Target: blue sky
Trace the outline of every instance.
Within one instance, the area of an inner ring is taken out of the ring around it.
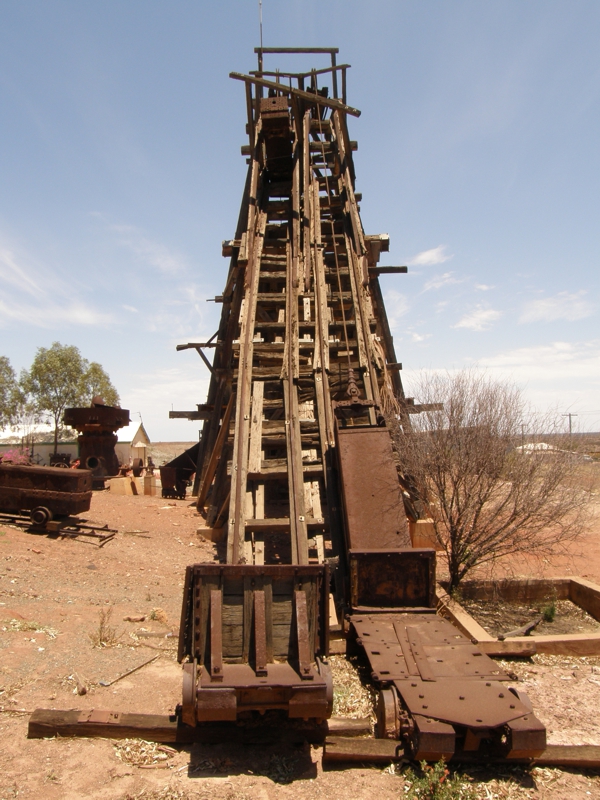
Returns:
[[[576,413],[574,428],[600,430],[599,226],[600,146],[600,4],[594,0],[478,0],[263,0],[264,46],[339,46],[339,62],[349,62],[348,97],[363,115],[350,121],[351,136],[360,142],[355,161],[366,233],[390,233],[391,247],[382,264],[409,264],[409,274],[382,278],[404,381],[420,369],[454,369],[475,364],[517,381],[536,408]],[[78,346],[86,358],[102,362],[136,420],[140,412],[152,440],[194,440],[198,424],[168,420],[169,409],[189,409],[206,398],[207,372],[194,351],[176,353],[174,345],[213,335],[221,307],[205,300],[222,292],[228,262],[221,257],[221,240],[233,237],[246,170],[238,147],[246,142],[243,85],[228,78],[228,72],[254,69],[259,34],[257,0],[224,0],[220,3],[144,0],[5,0],[0,6],[0,350],[18,370],[29,365],[37,348],[57,341]],[[282,63],[271,56],[265,66],[324,66],[323,56]]]

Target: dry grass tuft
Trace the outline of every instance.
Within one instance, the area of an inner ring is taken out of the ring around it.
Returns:
[[[358,671],[351,661],[342,656],[331,656],[329,660],[333,674],[334,696],[333,716],[356,718],[375,717],[374,711],[375,697],[374,690],[362,684]]]
[[[89,635],[90,640],[95,647],[108,647],[115,646],[123,634],[117,634],[116,628],[110,625],[113,608],[99,610],[99,625],[97,631]]]
[[[134,766],[146,766],[153,765],[168,761],[168,760],[178,753],[172,748],[166,747],[157,743],[145,741],[137,739],[126,739],[113,744],[116,757],[124,763]]]
[[[33,632],[45,633],[50,639],[55,639],[59,632],[50,627],[42,625],[33,621],[20,620],[14,619],[9,620],[5,620],[3,625],[0,630],[4,631]]]
[[[143,789],[137,794],[126,793],[121,800],[254,800],[255,796],[229,788],[225,788],[222,794],[215,788],[205,791],[191,793],[173,786],[166,786],[161,789]]]
[[[168,622],[168,617],[165,611],[161,608],[153,608],[150,614],[149,619],[157,621],[167,626]]]

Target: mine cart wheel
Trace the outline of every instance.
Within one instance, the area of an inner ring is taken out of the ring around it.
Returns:
[[[317,664],[319,673],[326,683],[327,691],[327,719],[331,716],[333,709],[333,677],[331,667],[328,661],[317,658]]]
[[[388,689],[383,689],[379,691],[377,707],[377,725],[376,723],[377,738],[397,739],[399,735],[398,724],[398,699],[393,687]]]
[[[63,462],[60,462],[55,465],[56,467],[64,469],[68,469],[69,467],[69,465]]]
[[[39,506],[30,511],[30,516],[31,520],[34,525],[39,527],[43,527],[51,520],[53,516],[51,511],[47,508],[42,506]]]
[[[183,677],[182,698],[181,717],[183,723],[193,727],[196,727],[196,704],[195,704],[197,680],[197,663],[195,659],[193,662],[185,663],[183,667]]]

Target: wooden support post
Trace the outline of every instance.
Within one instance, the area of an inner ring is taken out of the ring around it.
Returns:
[[[215,444],[208,463],[197,503],[198,510],[202,511],[211,485],[216,472],[217,466],[223,450],[224,445],[229,433],[229,425],[235,401],[235,394],[231,393],[228,403]]]
[[[260,266],[267,216],[262,209],[256,219],[256,231],[252,231],[252,249],[247,271],[252,276],[246,287],[244,315],[242,322],[240,336],[240,362],[238,376],[236,418],[231,485],[231,493],[228,532],[228,563],[239,563],[244,554],[244,540],[245,498],[247,479],[250,415],[254,329],[256,317],[256,301],[260,272]]]

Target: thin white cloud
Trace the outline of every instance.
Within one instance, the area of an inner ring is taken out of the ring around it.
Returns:
[[[518,348],[504,352],[480,362],[481,366],[511,374],[526,381],[532,379],[556,380],[557,376],[564,387],[565,380],[576,378],[591,378],[597,381],[600,371],[600,340],[591,340],[587,342],[570,342],[558,341],[539,346]]]
[[[385,303],[389,324],[392,329],[396,328],[399,324],[401,317],[408,313],[410,307],[406,296],[396,290],[390,289],[385,292]]]
[[[410,334],[412,343],[420,343],[427,340],[427,339],[431,338],[432,334],[420,334],[415,332],[411,332]]]
[[[6,328],[12,323],[25,324],[50,329],[67,325],[81,325],[88,326],[105,325],[113,321],[113,314],[100,312],[89,305],[80,297],[76,288],[62,281],[51,267],[45,264],[36,264],[30,255],[3,240],[0,244],[0,327]]]
[[[187,262],[183,255],[170,249],[165,245],[149,238],[134,226],[118,224],[108,226],[120,235],[119,240],[121,244],[131,250],[140,260],[166,274],[180,273],[187,270]]]
[[[453,327],[456,328],[463,328],[474,331],[483,331],[489,329],[493,323],[502,316],[502,312],[489,308],[484,308],[480,306],[462,317]]]
[[[489,291],[495,288],[495,286],[483,284],[475,284],[475,289],[479,291]]]
[[[97,326],[106,325],[114,321],[113,315],[99,312],[81,302],[62,303],[46,299],[42,305],[27,304],[15,302],[7,303],[0,299],[0,327],[6,327],[11,321],[48,329],[69,325]]]
[[[408,265],[419,266],[429,266],[443,263],[453,257],[445,253],[447,245],[438,245],[437,247],[421,252],[416,255],[408,261]]]
[[[122,306],[123,309],[128,311],[132,313],[139,313],[138,309],[130,305],[124,304]]]
[[[573,293],[563,291],[553,296],[531,301],[524,306],[519,319],[519,323],[548,322],[562,319],[570,321],[575,321],[592,315],[594,310],[592,304],[584,298],[587,293],[583,290]]]
[[[425,292],[433,289],[436,290],[441,288],[446,285],[460,283],[459,279],[455,278],[453,272],[447,272],[442,274],[434,276],[425,283],[423,290]]]
[[[5,246],[0,246],[0,280],[9,285],[32,296],[40,296],[43,292],[37,280],[29,274],[18,262],[17,257],[11,249]]]

